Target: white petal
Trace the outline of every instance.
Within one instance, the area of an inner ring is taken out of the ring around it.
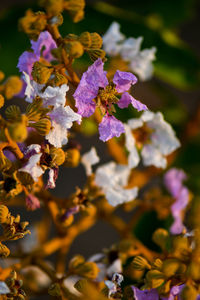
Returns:
[[[130,189],[125,189],[118,187],[114,188],[110,187],[110,188],[105,189],[105,194],[108,201],[110,205],[114,206],[114,207],[121,204],[132,201],[137,197],[138,193],[138,189],[137,187]]]
[[[128,125],[131,129],[135,129],[139,128],[143,126],[143,120],[140,118],[137,119],[135,118],[131,119],[128,120]]]
[[[29,75],[25,72],[23,72],[23,78],[26,84],[25,94],[26,98],[25,99],[27,102],[32,103],[32,101],[35,97],[39,95],[41,91],[44,86],[43,84],[39,84],[35,82],[36,81],[30,79]]]
[[[81,295],[80,291],[79,293],[78,290],[74,288],[75,283],[80,279],[80,277],[76,275],[74,275],[67,277],[63,282],[65,287],[73,294],[80,297]]]
[[[119,284],[119,287],[124,279],[123,275],[118,273],[114,273],[112,277],[112,281],[116,282],[118,286]]]
[[[138,164],[140,160],[139,155],[137,149],[135,145],[135,140],[130,128],[130,127],[125,124],[124,123],[125,131],[125,146],[129,152],[128,161],[128,166],[131,168],[136,167]]]
[[[59,106],[55,108],[54,108],[52,112],[49,114],[52,120],[54,121],[62,127],[66,129],[68,129],[72,127],[74,121],[76,121],[80,123],[82,118],[80,117],[82,116],[75,112],[69,107],[71,106]]]
[[[49,142],[51,144],[58,148],[62,147],[63,145],[67,144],[68,140],[67,135],[67,129],[63,128],[61,125],[56,123],[57,122],[52,121],[52,125],[53,129],[51,129],[49,133],[45,137]]]
[[[121,261],[120,259],[116,259],[110,266],[107,270],[107,274],[110,278],[114,273],[121,273],[122,271],[122,266]]]
[[[143,38],[144,37],[132,38],[132,37],[127,39],[123,42],[122,47],[120,53],[122,57],[125,61],[131,61],[138,53],[140,49]]]
[[[99,156],[98,156],[95,148],[93,147],[92,146],[91,150],[83,155],[81,161],[84,166],[85,167],[87,176],[90,176],[92,173],[92,165],[94,165],[98,163],[100,159],[99,160]]]
[[[43,170],[38,164],[40,160],[42,153],[38,153],[40,154],[35,154],[30,157],[26,165],[22,167],[19,171],[27,172],[28,173],[32,176],[35,181],[39,180],[38,179],[44,172]]]
[[[115,22],[113,22],[103,37],[103,46],[106,53],[112,56],[119,54],[121,47],[120,42],[124,40],[125,36],[120,32],[120,27],[119,23]]]
[[[166,168],[167,164],[166,158],[165,158],[159,150],[152,145],[149,144],[144,146],[141,153],[143,160],[143,162],[145,166],[149,166],[153,165],[158,168]]]
[[[41,146],[38,144],[33,144],[29,145],[26,149],[25,153],[26,155],[33,151],[33,152],[38,153],[40,153],[41,149]]]
[[[165,121],[162,114],[159,112],[155,114],[154,113],[154,117],[151,121],[147,122],[148,126],[153,129],[154,129],[154,131],[151,136],[151,140],[154,145],[158,148],[163,155],[168,155],[178,148],[179,146],[180,148],[180,143],[178,139],[176,138],[175,133],[172,128],[170,124]]]
[[[4,281],[0,281],[0,295],[4,295],[10,293],[10,290],[6,283]]]
[[[44,106],[52,105],[56,107],[60,105],[63,105],[64,107],[66,100],[66,92],[69,90],[69,86],[65,84],[61,85],[63,86],[57,87],[48,86],[43,93],[40,93],[40,97],[44,100],[43,101]]]

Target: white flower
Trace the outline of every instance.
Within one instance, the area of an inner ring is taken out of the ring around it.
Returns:
[[[4,281],[0,281],[0,295],[4,295],[10,293],[11,292],[9,288],[5,282]]]
[[[110,278],[114,273],[121,273],[122,271],[122,264],[120,259],[119,258],[115,260],[107,269],[107,274]]]
[[[115,22],[113,22],[110,26],[106,33],[104,34],[103,39],[104,48],[107,54],[112,55],[110,56],[117,55],[118,55],[121,49],[121,46],[119,42],[122,42],[125,38],[125,37],[120,31],[120,27],[119,23]]]
[[[95,179],[97,185],[99,185],[103,190],[109,203],[113,206],[116,206],[120,204],[134,200],[138,193],[138,189],[137,187],[129,189],[127,189],[123,188],[127,185],[130,173],[130,169],[126,166],[118,165],[114,162],[112,162],[103,165],[98,168],[97,167]]]
[[[44,84],[39,84],[33,80],[30,79],[29,75],[25,72],[22,73],[24,74],[23,78],[26,84],[25,95],[26,96],[25,100],[30,103],[32,103],[32,101],[35,97],[39,95],[41,91],[44,86]]]
[[[118,288],[121,284],[121,283],[124,279],[123,275],[122,275],[118,273],[114,273],[112,277],[112,281],[108,280],[105,281],[105,283],[109,290],[109,294],[108,295],[109,297],[117,292]]]
[[[29,159],[27,163],[21,168],[18,170],[20,171],[29,173],[33,178],[36,181],[38,181],[38,179],[44,172],[44,171],[39,165],[40,160],[42,153],[40,153],[41,149],[41,146],[37,144],[33,144],[29,146],[28,146],[25,152],[25,155],[30,158]]]
[[[52,121],[52,125],[53,129],[51,129],[49,133],[45,137],[48,141],[51,144],[58,148],[62,147],[63,145],[67,144],[68,140],[67,135],[67,129],[66,129],[59,124],[58,124],[54,121]]]
[[[94,165],[98,163],[100,159],[99,160],[99,156],[98,156],[95,148],[93,146],[90,151],[86,153],[82,156],[81,161],[85,168],[87,176],[90,176],[92,173],[92,165]]]
[[[66,93],[69,89],[69,86],[65,84],[61,85],[63,86],[57,87],[48,86],[43,93],[40,93],[39,95],[43,100],[44,107],[45,106],[52,105],[55,107],[57,107],[61,105],[64,106],[66,101]]]
[[[106,33],[103,38],[103,45],[104,49],[108,55],[113,56],[120,55],[124,61],[128,62],[130,70],[137,74],[142,81],[147,80],[152,77],[153,69],[152,61],[155,60],[155,54],[157,48],[153,47],[149,49],[140,50],[143,37],[134,38],[132,37],[125,39],[125,37],[120,31],[120,26],[118,22],[113,22]]]
[[[154,113],[149,111],[145,111],[139,119],[130,119],[125,126],[126,147],[129,152],[128,162],[130,168],[137,166],[139,162],[139,157],[135,143],[137,143],[131,131],[132,130],[142,127],[145,123],[148,128],[152,129],[152,133],[150,133],[149,139],[147,144],[144,144],[141,153],[144,165],[147,166],[153,165],[159,168],[166,168],[167,164],[166,156],[170,154],[180,146],[180,142],[176,137],[171,125],[164,120],[163,116],[160,112]]]
[[[74,121],[77,121],[79,124],[81,121],[81,116],[73,111],[69,106],[64,106],[59,106],[53,109],[53,111],[49,114],[51,118],[52,122],[52,127],[53,127],[45,138],[49,141],[49,143],[55,146],[56,147],[63,147],[61,146],[67,144],[68,140],[67,135],[67,129],[71,128],[73,124]]]

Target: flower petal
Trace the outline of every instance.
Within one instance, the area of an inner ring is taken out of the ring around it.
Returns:
[[[120,93],[128,91],[130,89],[131,85],[134,85],[137,81],[137,80],[136,76],[129,72],[124,72],[117,70],[113,78],[113,82],[116,86],[116,90]]]
[[[33,49],[35,54],[40,57],[42,48],[45,48],[42,53],[42,55],[45,59],[49,61],[53,60],[53,57],[51,53],[51,50],[57,48],[56,42],[54,40],[51,35],[48,31],[43,31],[45,32],[41,32],[37,40],[38,41],[35,41],[31,40],[32,49]]]
[[[100,139],[105,142],[106,141],[114,137],[114,136],[118,137],[123,133],[125,132],[124,126],[122,122],[118,120],[113,116],[105,115],[102,120],[102,121],[99,125],[99,127]]]

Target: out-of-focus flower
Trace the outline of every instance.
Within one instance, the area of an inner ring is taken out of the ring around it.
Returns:
[[[159,295],[156,289],[145,290],[141,290],[136,287],[132,286],[132,287],[134,294],[135,300],[159,300]]]
[[[112,206],[116,206],[133,200],[135,199],[138,193],[138,188],[136,187],[129,189],[124,188],[127,184],[130,173],[130,169],[126,166],[119,165],[114,162],[110,162],[110,163],[105,164],[97,168],[95,178],[96,184],[100,186],[104,192],[108,201]]]
[[[48,181],[46,186],[47,190],[48,188],[53,189],[55,188],[56,184],[56,180],[58,176],[58,168],[53,168],[49,170],[49,174]]]
[[[125,124],[126,147],[129,152],[129,156],[128,159],[130,168],[137,166],[140,161],[136,146],[138,145],[141,150],[142,147],[141,154],[144,165],[147,166],[153,165],[159,168],[165,168],[167,164],[166,156],[170,154],[180,146],[180,142],[176,137],[174,132],[171,126],[164,120],[163,115],[159,112],[155,113],[148,111],[143,113],[139,119],[130,119],[127,125]]]
[[[41,56],[48,61],[49,61],[53,60],[53,56],[51,54],[51,50],[55,49],[57,46],[51,35],[48,31],[43,31],[45,32],[41,32],[39,36],[37,41],[31,41],[31,47],[33,51],[34,52],[29,52],[27,51],[23,52],[21,56],[19,57],[19,61],[17,66],[20,71],[21,72],[25,72],[31,77],[32,68],[34,63],[35,62],[39,60]]]
[[[185,227],[182,222],[182,217],[183,219],[182,213],[184,209],[185,209],[188,203],[189,199],[189,192],[187,188],[183,185],[183,181],[187,178],[186,175],[183,170],[175,169],[177,168],[172,168],[165,174],[164,178],[164,182],[166,187],[171,194],[175,200],[171,207],[171,212],[174,219],[174,221],[169,231],[173,234],[178,234],[182,233]]]
[[[103,47],[107,54],[111,56],[115,56],[120,55],[123,59],[123,60],[128,62],[130,70],[137,74],[141,80],[145,81],[151,78],[153,72],[153,68],[152,61],[155,60],[155,54],[157,48],[153,47],[149,49],[140,50],[143,37],[134,38],[130,38],[126,39],[126,38],[120,31],[120,26],[117,22],[113,22],[103,37]]]
[[[95,148],[93,147],[92,146],[91,150],[82,155],[81,161],[84,166],[86,171],[86,175],[89,176],[92,174],[92,166],[98,163],[100,159],[99,160],[99,156],[98,156]]]
[[[35,196],[31,194],[30,194],[26,197],[25,201],[26,199],[26,204],[27,208],[31,210],[35,210],[39,208],[40,208],[40,203],[39,199]]]
[[[122,282],[124,280],[123,275],[122,275],[118,273],[114,273],[112,277],[112,281],[108,280],[105,281],[105,283],[107,287],[109,290],[108,296],[111,297],[111,295],[115,294],[119,289]]]
[[[83,75],[79,84],[73,96],[76,101],[76,105],[79,114],[85,117],[91,116],[94,112],[97,104],[104,113],[102,121],[99,126],[100,138],[101,140],[106,141],[114,136],[119,137],[124,130],[124,127],[121,121],[117,120],[112,114],[113,107],[112,107],[115,103],[122,108],[127,107],[131,103],[138,111],[143,110],[147,110],[147,107],[139,101],[135,99],[130,95],[126,92],[130,89],[131,85],[133,85],[137,82],[137,78],[131,73],[118,71],[115,74],[113,78],[113,83],[109,84],[106,73],[103,69],[103,63],[100,58],[95,61],[93,65],[89,67],[87,71]],[[121,99],[116,96],[123,92]],[[96,103],[94,101],[96,98]]]
[[[170,291],[170,293],[168,297],[163,297],[160,299],[165,300],[181,300],[180,295],[180,294],[182,290],[185,285],[183,284],[178,286],[173,286]]]
[[[11,292],[10,291],[10,290],[7,285],[4,281],[0,281],[0,295],[5,295]]]

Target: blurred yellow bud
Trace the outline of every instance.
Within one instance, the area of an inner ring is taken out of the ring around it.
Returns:
[[[56,297],[62,296],[61,295],[61,289],[59,284],[58,283],[54,283],[52,284],[51,284],[48,290],[48,292],[51,296]]]
[[[92,44],[92,40],[91,35],[89,32],[84,32],[80,35],[79,40],[84,47],[89,48],[90,48],[91,44]]]
[[[65,153],[65,161],[64,165],[68,167],[77,167],[80,161],[80,151],[78,149],[74,148],[72,149],[68,149]]]
[[[44,136],[48,134],[51,128],[51,121],[49,119],[45,118],[43,119],[42,119],[35,123],[29,123],[29,126],[35,128],[39,134]]]
[[[198,295],[198,291],[191,285],[186,285],[181,292],[181,300],[196,300]]]
[[[146,277],[147,283],[149,287],[153,288],[157,288],[161,286],[164,282],[165,281],[165,277],[164,274],[157,270],[151,270],[147,272]]]
[[[5,100],[4,99],[3,95],[0,94],[0,107],[1,109],[4,105]]]
[[[53,71],[53,68],[51,67],[46,66],[38,61],[34,63],[31,75],[32,75],[34,80],[38,83],[41,84],[46,84],[50,77]]]
[[[10,250],[6,247],[8,246],[2,245],[4,244],[0,243],[0,256],[1,258],[5,258],[9,256],[10,252]]]
[[[2,205],[0,205],[0,223],[6,223],[8,219],[8,218],[10,215],[9,211],[7,207],[8,206]]]
[[[91,36],[91,43],[90,48],[96,49],[100,49],[102,46],[103,41],[101,37],[98,33],[95,32],[90,34]]]
[[[4,94],[7,99],[9,99],[13,98],[13,96],[17,95],[21,90],[23,86],[22,80],[17,76],[12,76],[8,78],[4,85]]]
[[[151,266],[146,259],[140,256],[136,256],[133,260],[131,264],[133,268],[137,269],[138,270],[142,270],[140,271],[147,269],[151,269]]]
[[[153,237],[152,238],[155,243],[159,246],[160,246],[162,250],[166,250],[167,245],[169,238],[169,234],[167,230],[160,228],[158,229],[153,233]]]
[[[7,107],[5,111],[6,119],[7,117],[8,121],[13,122],[17,121],[17,122],[21,121],[21,112],[19,106],[13,105],[11,105]]]
[[[84,52],[84,49],[82,44],[78,41],[70,41],[65,44],[65,50],[68,55],[73,58],[78,58],[82,56]]]

